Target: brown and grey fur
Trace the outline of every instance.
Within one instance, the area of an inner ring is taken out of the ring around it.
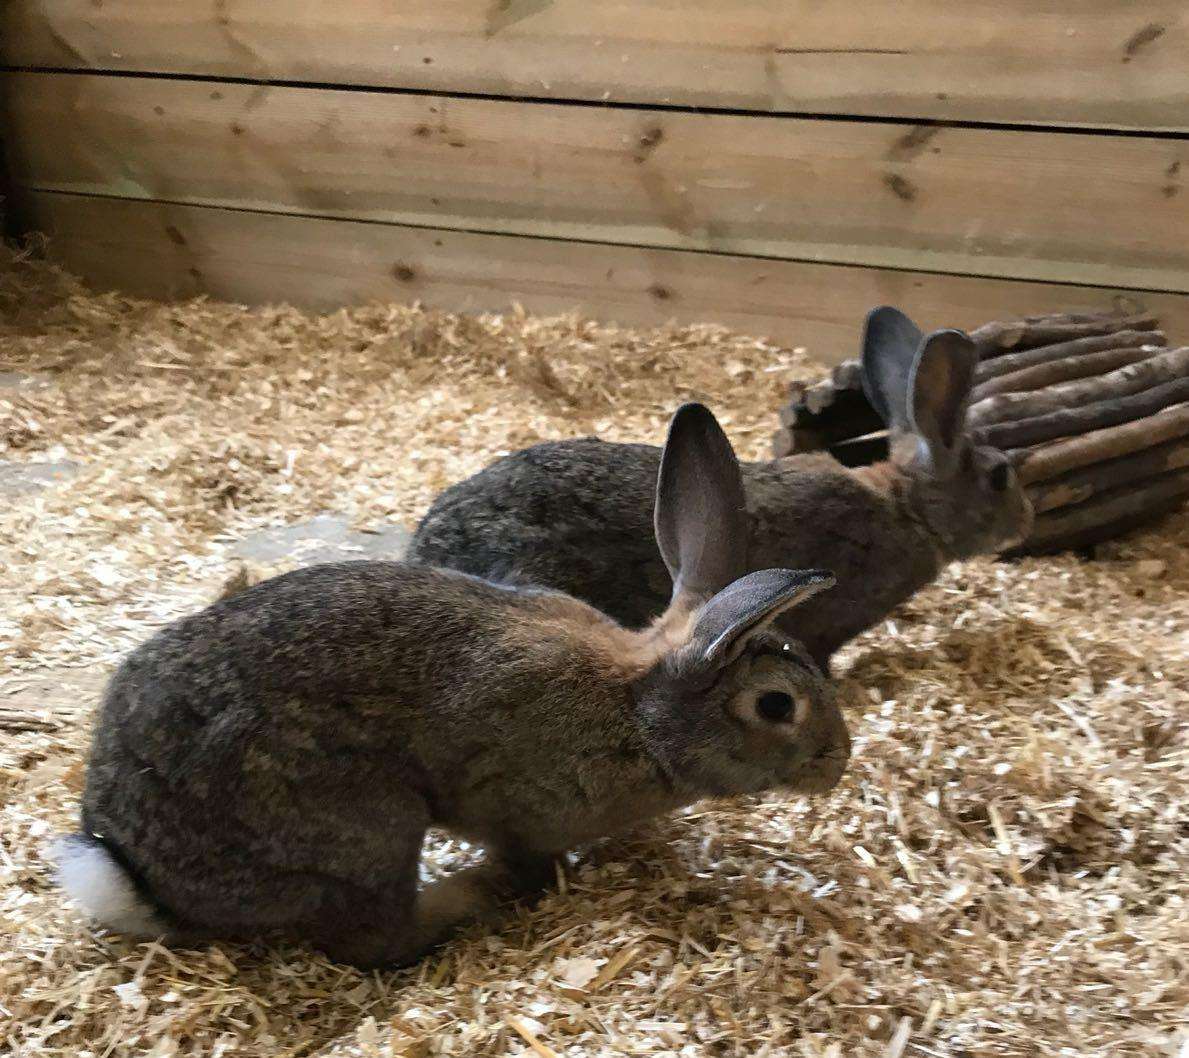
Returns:
[[[801,641],[823,669],[839,647],[874,624],[933,579],[950,561],[999,550],[1024,537],[1032,521],[1031,505],[1002,453],[970,443],[964,417],[978,354],[963,333],[947,329],[925,336],[899,311],[884,306],[869,314],[864,339],[864,375],[870,398],[893,432],[889,461],[870,467],[848,470],[826,455],[814,454],[742,465],[750,545],[742,559],[745,569],[822,565],[836,572],[837,588],[786,614],[779,623],[784,633]],[[643,626],[665,608],[669,580],[650,524],[651,490],[661,458],[661,449],[641,444],[612,444],[588,438],[540,444],[502,459],[440,495],[417,529],[408,558],[496,579],[547,586],[580,598],[630,627]]]
[[[763,571],[739,579],[740,485],[729,444],[706,409],[690,404],[675,416],[657,491],[657,525],[677,587],[663,619],[642,632],[630,632],[588,605],[552,591],[499,585],[457,572],[378,561],[312,567],[260,583],[164,629],[124,660],[106,691],[96,729],[78,833],[59,846],[59,871],[64,888],[93,916],[116,930],[188,940],[286,931],[360,966],[407,963],[460,926],[548,883],[556,854],[702,797],[784,788],[815,792],[832,787],[844,769],[850,746],[831,688],[801,648],[768,630],[775,616],[832,583],[825,572]],[[417,890],[418,867],[425,830],[439,825],[486,847],[487,862]],[[760,705],[774,696],[791,711],[775,720]]]

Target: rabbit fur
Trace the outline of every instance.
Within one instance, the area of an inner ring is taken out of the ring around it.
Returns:
[[[552,880],[556,855],[697,799],[781,788],[809,792],[831,789],[844,771],[850,744],[833,689],[800,646],[771,631],[773,618],[832,584],[827,571],[774,569],[743,575],[747,525],[735,455],[710,412],[687,404],[674,416],[656,487],[656,531],[674,583],[670,607],[647,629],[631,632],[581,601],[554,591],[497,584],[457,571],[386,562],[352,562],[307,568],[249,587],[161,631],[123,661],[106,689],[94,736],[78,831],[57,848],[60,883],[83,909],[111,929],[186,942],[282,931],[361,967],[406,964],[468,922],[492,917],[506,900],[535,893]],[[417,889],[423,836],[431,824],[484,845],[487,861]]]
[[[1022,539],[1031,527],[1032,509],[1007,459],[995,449],[973,445],[965,429],[965,414],[978,356],[972,341],[958,330],[940,330],[926,336],[899,310],[885,306],[868,314],[863,343],[864,380],[870,400],[888,424],[891,436],[888,461],[851,470],[824,454],[809,454],[741,466],[750,528],[746,568],[826,566],[838,577],[836,589],[786,613],[778,623],[784,633],[802,642],[823,670],[836,650],[937,577],[948,562],[998,550]],[[439,496],[417,529],[407,558],[491,578],[550,587],[580,598],[630,627],[642,627],[665,608],[669,577],[650,526],[651,490],[661,458],[660,449],[641,444],[616,444],[588,438],[539,444],[503,458]]]

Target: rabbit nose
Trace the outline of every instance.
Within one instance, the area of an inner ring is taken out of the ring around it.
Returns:
[[[835,744],[829,746],[817,755],[815,763],[821,765],[827,770],[832,772],[836,770],[839,775],[843,772],[850,759],[849,745],[841,745]]]
[[[817,793],[826,793],[838,785],[846,771],[847,764],[849,760],[849,745],[833,744],[814,757],[807,767],[799,787],[806,792]]]
[[[848,728],[841,710],[836,709],[831,712],[820,755],[845,761],[849,759],[851,752],[851,741]]]

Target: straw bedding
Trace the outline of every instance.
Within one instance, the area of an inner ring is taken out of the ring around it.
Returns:
[[[470,319],[383,305],[315,317],[286,308],[248,309],[199,301],[167,306],[93,294],[36,261],[6,260],[0,276],[0,370],[32,374],[32,384],[0,390],[0,459],[81,463],[73,480],[5,502],[0,518],[0,1052],[21,1055],[503,1055],[1088,1056],[1177,1055],[1185,1041],[1189,944],[1186,719],[1189,709],[1189,531],[1182,518],[1083,557],[963,564],[849,649],[843,663],[856,756],[846,781],[827,799],[769,798],[700,805],[621,840],[579,851],[559,875],[559,890],[497,931],[473,930],[408,972],[364,975],[296,947],[214,946],[197,952],[132,943],[88,929],[53,888],[44,856],[48,837],[72,825],[96,688],[114,661],[156,626],[213,598],[237,571],[228,551],[243,532],[335,509],[361,528],[414,521],[436,491],[504,452],[543,438],[597,432],[609,438],[656,438],[680,398],[710,401],[743,453],[761,456],[789,381],[820,373],[804,355],[707,327],[637,331],[512,314]],[[427,871],[447,870],[475,853],[440,835],[427,850]]]

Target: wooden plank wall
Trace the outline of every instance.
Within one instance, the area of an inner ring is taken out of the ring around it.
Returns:
[[[1189,119],[1185,59],[1189,44],[1189,23],[1183,0],[1053,0],[999,0],[993,5],[947,0],[853,0],[832,4],[814,0],[408,0],[356,0],[340,5],[282,0],[218,0],[188,3],[155,0],[7,0],[7,61],[18,66],[131,71],[488,94],[498,96],[663,104],[777,112],[1184,130]]]
[[[494,0],[357,0],[346,6],[260,0],[181,5],[161,0],[9,0],[0,17],[12,167],[31,217],[55,234],[60,253],[94,280],[162,295],[206,291],[247,301],[285,299],[322,307],[365,298],[417,298],[449,308],[501,308],[514,299],[542,312],[573,308],[619,320],[711,319],[808,346],[829,360],[850,354],[863,310],[881,300],[901,303],[931,324],[972,325],[998,314],[1105,304],[1116,298],[1160,309],[1173,332],[1189,333],[1189,6],[1178,0],[979,4],[873,0],[826,6],[814,0]]]
[[[0,127],[0,238],[7,238],[13,234],[11,227],[12,223],[11,204],[12,191],[5,153],[4,130]]]

